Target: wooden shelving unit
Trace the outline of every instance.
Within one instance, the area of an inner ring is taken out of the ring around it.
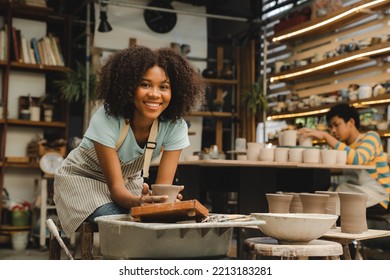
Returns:
[[[236,67],[235,72],[235,79],[230,79],[206,78],[205,81],[211,86],[215,92],[215,96],[217,99],[221,99],[223,95],[225,87],[231,87],[231,91],[234,97],[234,101],[232,105],[234,112],[216,111],[207,111],[193,112],[189,115],[194,116],[198,116],[210,118],[215,118],[215,143],[218,147],[219,151],[223,151],[224,143],[224,138],[226,138],[223,133],[235,133],[232,131],[236,131],[236,123],[232,120],[230,130],[228,130],[223,126],[223,122],[230,119],[233,120],[233,119],[238,117],[239,107],[239,70],[238,66],[239,62],[239,51],[237,47],[234,52],[234,56],[233,63]],[[224,47],[220,46],[217,49],[217,57],[216,62],[217,77],[221,77],[224,65],[223,63],[224,59]],[[231,137],[237,137],[235,134]],[[205,131],[210,132],[207,128]]]
[[[283,71],[277,75],[271,76],[271,82],[290,81],[294,80],[298,78],[312,77],[318,75],[318,74],[331,73],[337,70],[363,63],[367,60],[364,59],[370,58],[381,55],[383,56],[389,54],[390,54],[390,42],[386,42],[352,52],[343,54],[338,56],[323,60],[318,62],[310,63],[309,65],[298,67],[288,71]]]
[[[390,2],[386,0],[381,1],[365,0],[367,1],[362,1],[353,5],[345,7],[323,17],[317,18],[292,27],[275,34],[267,40],[270,42],[287,42],[311,36],[325,33],[336,29],[346,24],[363,18],[373,11],[383,10],[390,7]],[[301,32],[306,29],[310,29],[306,32]],[[324,24],[324,23],[329,22],[331,23]]]
[[[271,54],[272,63],[268,63],[270,67],[276,68],[275,62],[279,61],[291,68],[285,71],[275,71],[268,75],[271,89],[266,93],[273,98],[271,108],[267,115],[272,120],[285,120],[292,124],[295,118],[312,116],[319,117],[325,114],[335,103],[329,103],[325,105],[323,100],[321,106],[309,107],[305,103],[295,107],[306,109],[282,110],[280,112],[274,107],[277,102],[283,102],[283,94],[287,104],[296,100],[301,103],[304,99],[316,96],[327,97],[341,96],[341,90],[347,90],[350,84],[365,85],[374,85],[385,82],[388,78],[388,57],[390,53],[390,42],[388,38],[388,14],[382,12],[390,7],[390,0],[382,0],[374,1],[364,0],[335,11],[325,16],[308,21],[276,33],[266,39],[269,44],[268,49]],[[377,96],[348,102],[357,108],[378,107],[390,104],[390,94],[385,94]],[[341,52],[336,51],[342,44],[346,45],[358,42],[366,42],[358,46],[358,50]],[[372,44],[372,37],[381,38],[381,43]],[[341,98],[337,98],[336,102],[345,101],[345,95]],[[300,61],[306,61],[306,65],[298,66]]]
[[[39,165],[35,158],[30,158],[30,162],[8,162],[7,158],[17,157],[21,154],[13,154],[13,150],[6,148],[18,145],[11,141],[18,137],[18,132],[22,135],[31,135],[32,140],[38,134],[60,139],[68,139],[68,110],[66,102],[60,101],[56,106],[52,121],[43,121],[43,113],[37,121],[18,119],[19,113],[14,110],[21,110],[18,98],[32,93],[32,97],[39,100],[38,94],[42,95],[49,93],[59,94],[52,81],[62,79],[70,69],[71,55],[70,56],[72,33],[71,16],[56,13],[50,8],[44,8],[20,4],[15,1],[1,1],[0,6],[0,14],[4,19],[4,28],[6,35],[6,58],[0,62],[2,73],[1,87],[2,87],[1,99],[4,113],[0,118],[0,202],[4,187],[10,188],[13,186],[4,186],[5,176],[17,176],[19,169],[33,169],[31,173],[39,170]],[[57,66],[45,64],[22,63],[13,59],[12,53],[15,49],[12,33],[12,27],[19,28],[27,40],[35,36],[38,41],[38,34],[44,35],[53,34],[59,38],[62,59],[66,66]],[[37,80],[36,88],[32,87],[31,91],[19,86],[23,81],[15,82],[17,78],[26,76]],[[28,33],[30,26],[26,26],[28,21],[36,22],[38,28],[34,36]],[[27,147],[21,146],[17,152],[25,150],[27,156]],[[33,179],[30,186],[33,187]]]

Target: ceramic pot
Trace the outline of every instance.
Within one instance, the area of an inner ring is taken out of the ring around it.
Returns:
[[[283,194],[289,194],[293,195],[293,197],[291,201],[289,209],[289,213],[303,213],[303,208],[302,203],[300,198],[299,193],[289,192],[287,192]]]
[[[303,162],[306,163],[320,163],[320,150],[316,148],[306,148],[303,152]]]
[[[328,201],[330,195],[326,194],[305,193],[300,193],[299,195],[302,203],[303,209],[303,213],[310,213],[325,214],[325,208]]]
[[[178,193],[185,187],[181,185],[160,184],[151,184],[152,194],[154,196],[158,196],[167,195],[168,197],[169,198],[163,202],[165,203],[173,203],[176,201]]]
[[[247,159],[253,161],[258,161],[259,159],[261,147],[262,148],[264,147],[264,143],[252,142],[248,142],[247,145]]]
[[[340,214],[340,202],[338,194],[338,192],[326,191],[315,191],[316,194],[324,194],[329,195],[328,201],[327,202],[325,206],[325,214],[341,215]]]
[[[298,138],[299,146],[307,147],[311,147],[313,146],[312,141],[313,143],[313,138],[309,136],[308,137],[303,135],[300,135]]]
[[[367,194],[356,193],[340,192],[338,193],[340,200],[340,208],[341,232],[346,233],[353,233],[358,234],[367,231],[366,208],[367,198]]]
[[[246,138],[236,138],[235,141],[235,150],[238,151],[246,151]]]
[[[203,70],[202,75],[205,78],[217,78],[217,70],[213,68],[207,68]]]
[[[336,164],[337,160],[337,150],[332,150],[325,149],[321,150],[321,163],[325,164],[329,164],[332,165]]]
[[[338,149],[337,154],[336,164],[341,164],[345,165],[347,161],[347,152],[344,150],[339,150]]]
[[[275,148],[261,148],[260,152],[260,156],[259,157],[260,161],[264,161],[273,162],[274,160],[274,154]]]
[[[297,130],[286,130],[284,131],[283,132],[283,145],[286,146],[296,146],[297,142]]]
[[[289,148],[277,147],[274,152],[274,161],[277,162],[287,162],[288,160],[288,158]]]
[[[294,195],[290,194],[272,193],[267,193],[266,196],[268,204],[268,208],[270,213],[289,213],[289,209],[291,201]]]
[[[288,161],[290,162],[294,162],[301,163],[303,160],[303,154],[304,148],[293,148],[289,149],[289,156]]]

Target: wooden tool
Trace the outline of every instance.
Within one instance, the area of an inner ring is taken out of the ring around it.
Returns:
[[[137,207],[132,207],[130,214],[134,219],[135,221],[150,222],[175,222],[189,220],[193,220],[200,221],[204,218],[208,216],[209,211],[199,201],[195,200],[190,200],[186,201],[182,201],[173,203],[160,203],[145,205]]]

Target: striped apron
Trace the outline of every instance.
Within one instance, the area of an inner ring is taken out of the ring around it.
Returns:
[[[54,200],[62,228],[68,237],[72,235],[86,218],[102,205],[112,202],[111,196],[103,174],[98,161],[96,153],[94,148],[87,148],[79,146],[70,152],[59,169],[56,171],[54,183]],[[125,180],[125,186],[134,196],[140,196],[144,180],[141,174],[144,161],[144,155],[142,155],[127,163],[121,162],[121,168],[123,176]]]

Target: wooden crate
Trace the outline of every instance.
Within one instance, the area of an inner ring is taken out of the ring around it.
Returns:
[[[38,143],[37,146],[37,153],[39,157],[40,157],[49,152],[55,152],[59,153],[62,157],[65,157],[66,155],[66,146],[57,147],[53,147],[47,146],[41,143]]]
[[[66,155],[66,147],[65,145],[60,147],[51,147],[46,145],[42,143],[30,143],[27,147],[27,156],[31,158],[39,158],[43,156],[44,154],[52,152],[58,153],[63,157],[67,156]]]

